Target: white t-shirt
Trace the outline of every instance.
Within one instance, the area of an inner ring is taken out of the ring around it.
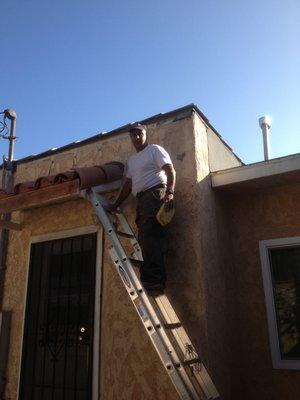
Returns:
[[[171,158],[165,149],[158,145],[154,144],[148,144],[144,149],[131,156],[128,161],[127,166],[126,177],[132,179],[132,192],[134,196],[139,192],[144,191],[159,184],[167,184],[167,178],[165,172],[160,168],[166,164],[172,164]]]

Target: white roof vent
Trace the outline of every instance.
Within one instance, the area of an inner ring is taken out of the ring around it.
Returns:
[[[269,130],[271,126],[272,121],[270,116],[264,116],[260,118],[259,119],[259,124],[262,130],[263,137],[264,155],[264,161],[269,160],[270,156],[269,141]]]

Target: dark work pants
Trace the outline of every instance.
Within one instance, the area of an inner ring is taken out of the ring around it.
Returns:
[[[158,284],[165,288],[166,277],[164,261],[164,246],[165,228],[158,223],[156,219],[156,214],[163,203],[163,199],[165,195],[166,188],[156,188],[145,191],[138,200],[137,209],[136,222],[138,229],[138,240],[141,247],[144,261],[140,269],[140,277],[145,288]]]

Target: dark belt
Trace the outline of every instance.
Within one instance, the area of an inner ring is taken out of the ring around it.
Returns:
[[[163,184],[159,184],[157,185],[152,187],[144,191],[139,192],[136,194],[136,198],[139,199],[145,194],[150,191],[161,188],[165,188],[167,186]]]

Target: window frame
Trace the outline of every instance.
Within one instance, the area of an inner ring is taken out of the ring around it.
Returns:
[[[281,358],[279,339],[279,331],[277,321],[272,278],[271,271],[271,266],[269,256],[269,250],[276,249],[300,246],[300,236],[295,237],[279,238],[259,241],[260,256],[261,262],[263,282],[267,315],[269,337],[273,368],[276,369],[287,369],[300,370],[300,360],[285,360]]]

